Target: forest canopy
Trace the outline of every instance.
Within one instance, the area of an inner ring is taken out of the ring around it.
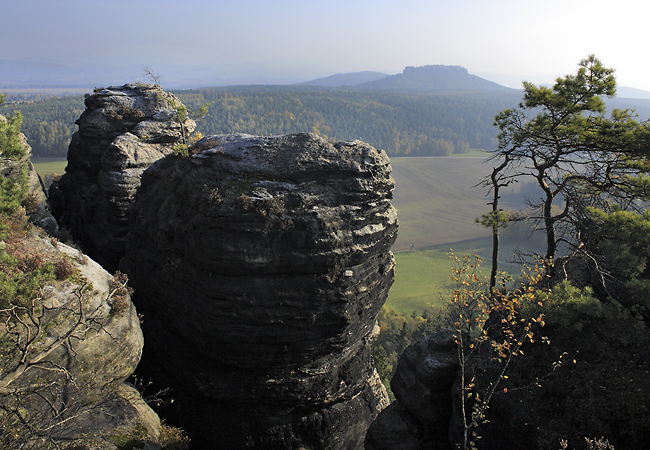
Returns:
[[[515,96],[500,94],[433,94],[409,95],[400,93],[290,87],[251,86],[247,87],[209,88],[175,92],[190,109],[211,102],[209,114],[198,126],[203,134],[214,134],[238,132],[262,135],[313,132],[331,140],[362,140],[384,150],[391,156],[444,156],[465,152],[471,148],[496,148],[496,131],[493,126],[493,117],[499,110],[517,103]]]
[[[210,107],[207,116],[198,123],[198,130],[204,135],[227,133],[244,133],[256,135],[277,135],[302,132],[314,132],[329,140],[361,140],[386,151],[389,156],[446,156],[462,153],[474,148],[492,150],[497,148],[497,129],[492,125],[497,112],[516,106],[519,100],[520,92],[446,92],[415,94],[386,91],[298,86],[267,86],[252,86],[208,87],[174,92],[188,108],[194,110],[209,103]],[[41,96],[18,96],[14,93],[0,109],[0,114],[9,115],[19,110],[24,118],[22,129],[32,147],[34,156],[47,157],[65,157],[72,134],[76,131],[75,121],[85,109],[82,96],[49,97]],[[629,99],[612,99],[607,106],[625,107],[630,101],[642,116],[650,116],[650,110],[644,101],[633,102]]]
[[[17,111],[21,113],[23,118],[21,131],[25,134],[34,156],[47,157],[65,157],[72,134],[78,129],[75,123],[85,108],[82,96],[44,97],[39,97],[29,100],[8,101],[0,107],[0,114],[9,115]]]
[[[210,102],[208,114],[199,124],[199,131],[205,135],[227,133],[244,133],[258,135],[277,135],[310,131],[330,140],[362,140],[384,150],[391,156],[446,156],[467,151],[472,148],[496,149],[497,130],[492,126],[494,116],[498,111],[516,104],[517,97],[509,94],[483,93],[406,94],[386,92],[315,88],[300,86],[240,86],[174,91],[176,95],[192,110]],[[36,156],[65,157],[71,136],[76,130],[75,121],[84,110],[82,96],[67,96],[8,102],[0,108],[0,113],[8,114],[19,110],[24,117],[23,130]]]

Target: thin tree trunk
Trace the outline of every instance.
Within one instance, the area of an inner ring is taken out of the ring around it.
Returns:
[[[499,216],[499,210],[500,188],[507,186],[510,182],[501,183],[499,177],[499,173],[507,166],[510,160],[507,154],[503,163],[494,169],[490,177],[493,189],[492,213],[493,217],[492,230],[493,243],[490,280],[489,288],[491,296],[496,285],[496,280],[498,271],[499,239],[499,231],[500,227]]]

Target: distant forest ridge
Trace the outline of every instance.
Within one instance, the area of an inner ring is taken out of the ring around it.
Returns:
[[[257,135],[275,135],[310,131],[330,140],[361,140],[386,151],[390,156],[446,156],[465,152],[471,148],[496,149],[497,129],[493,126],[494,116],[504,109],[516,106],[521,99],[521,91],[507,88],[468,73],[466,68],[458,66],[407,67],[402,74],[388,75],[375,72],[336,75],[297,85],[277,86],[272,85],[212,87],[173,91],[189,108],[195,110],[207,103],[211,104],[208,115],[199,122],[198,129],[203,135],[227,133],[245,133]],[[82,96],[48,97],[37,94],[10,95],[0,110],[5,115],[17,110],[23,113],[23,130],[36,156],[65,157],[71,136],[76,130],[75,121],[85,109]],[[609,101],[611,107],[636,109],[642,119],[650,117],[650,100],[618,99]]]
[[[68,148],[72,135],[77,129],[75,122],[85,109],[83,96],[50,97],[40,94],[20,95],[7,95],[8,101],[0,107],[0,114],[7,115],[19,111],[23,114],[23,120],[21,130],[25,135],[29,144],[32,148],[33,155],[43,157],[66,157]],[[23,100],[16,100],[16,98],[23,98]]]
[[[502,109],[516,105],[518,95],[498,95],[479,93],[463,95],[441,94],[417,95],[392,92],[331,89],[300,87],[245,86],[247,87],[209,88],[175,92],[190,109],[195,109],[206,102],[211,104],[208,116],[200,122],[199,129],[204,135],[237,132],[265,135],[312,132],[331,140],[361,140],[386,151],[390,156],[438,156],[464,152],[472,148],[496,148],[496,131],[493,126],[494,115]]]
[[[519,96],[488,93],[458,94],[406,94],[393,92],[344,90],[298,86],[242,86],[193,89],[173,92],[192,110],[206,103],[211,103],[207,116],[199,122],[198,130],[204,135],[227,133],[245,133],[259,135],[273,135],[303,132],[312,132],[331,140],[362,140],[378,148],[384,149],[390,156],[441,156],[464,152],[472,148],[496,148],[496,129],[492,126],[495,113],[517,103]],[[0,113],[5,114],[18,110],[23,113],[23,130],[36,156],[65,157],[70,138],[76,129],[75,121],[84,110],[83,96],[45,98],[35,101],[9,102],[0,109]]]

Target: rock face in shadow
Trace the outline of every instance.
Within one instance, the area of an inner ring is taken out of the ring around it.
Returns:
[[[179,121],[176,108],[183,104],[171,94],[165,92],[158,86],[129,84],[99,90],[85,99],[86,109],[77,122],[79,129],[73,136],[69,147],[67,172],[50,190],[50,199],[54,214],[61,227],[67,228],[75,240],[83,246],[85,252],[109,271],[114,271],[123,254],[128,230],[128,214],[138,188],[142,172],[157,160],[173,152],[173,147],[183,143],[188,134],[195,130],[195,123],[190,119]]]
[[[458,377],[459,367],[457,349],[452,331],[440,331],[412,343],[401,355],[391,385],[396,401],[383,411],[379,415],[368,431],[365,450],[449,450],[456,448],[450,444],[450,424],[453,419],[452,392]]]
[[[197,144],[198,153],[186,158],[169,156],[145,171],[134,208],[132,236],[122,265],[136,285],[136,305],[144,314],[145,347],[144,370],[151,378],[173,387],[177,415],[197,448],[263,448],[362,449],[366,430],[378,412],[388,404],[386,394],[371,363],[370,344],[376,329],[376,318],[394,279],[394,259],[390,249],[398,233],[396,213],[390,202],[394,183],[390,175],[391,166],[385,153],[359,141],[331,144],[310,133],[273,137],[226,135],[207,137]]]

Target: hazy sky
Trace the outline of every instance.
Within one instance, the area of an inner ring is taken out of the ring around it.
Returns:
[[[154,0],[0,0],[0,59],[39,59],[68,64],[101,64],[142,69],[146,66],[165,77],[166,72],[187,72],[188,78],[209,76],[215,80],[276,83],[303,81],[331,74],[370,70],[393,74],[401,72],[405,66],[419,66],[433,64],[462,65],[472,73],[515,87],[524,79],[538,83],[551,82],[555,77],[575,72],[578,61],[593,52],[606,66],[615,68],[619,84],[650,90],[650,59],[647,54],[649,3],[641,0],[489,0]],[[495,74],[512,75],[508,79]]]

